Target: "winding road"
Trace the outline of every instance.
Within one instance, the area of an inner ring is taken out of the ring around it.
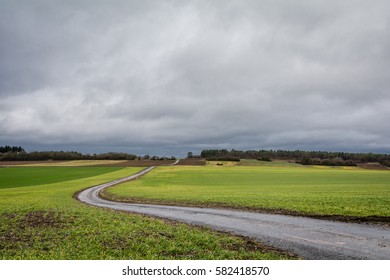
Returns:
[[[320,220],[310,218],[258,213],[244,211],[189,207],[137,204],[109,201],[101,198],[98,193],[104,188],[140,177],[156,167],[152,166],[134,175],[89,188],[78,194],[78,199],[88,204],[111,209],[143,214],[180,221],[188,224],[204,226],[221,231],[253,238],[265,244],[288,251],[292,252],[306,259],[344,259],[351,259],[390,260],[390,229],[380,226]]]

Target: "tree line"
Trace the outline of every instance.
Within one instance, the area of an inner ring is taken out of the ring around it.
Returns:
[[[26,152],[22,147],[10,146],[0,146],[0,161],[30,161],[53,160],[134,160],[138,159],[165,160],[175,160],[175,157],[163,157],[152,155],[138,156],[134,154],[125,153],[121,152],[113,152],[96,154],[83,154],[79,152],[73,151],[40,151]]]
[[[298,163],[306,165],[334,165],[355,166],[360,163],[364,163],[377,162],[385,166],[390,166],[390,155],[386,154],[362,153],[335,152],[317,151],[307,151],[297,150],[293,151],[285,150],[251,150],[243,151],[232,149],[233,150],[221,149],[208,149],[201,152],[200,156],[208,160],[223,160],[238,161],[241,159],[254,159],[266,161],[270,161],[274,159],[285,160],[293,160]]]
[[[24,152],[24,149],[20,146],[12,146],[12,147],[7,145],[5,146],[0,146],[0,153],[5,153],[12,152],[10,153]]]

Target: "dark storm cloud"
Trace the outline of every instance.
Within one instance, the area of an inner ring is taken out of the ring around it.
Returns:
[[[0,12],[0,132],[0,141],[6,144],[22,143],[31,147],[82,147],[89,152],[95,146],[97,151],[125,147],[130,151],[178,152],[182,149],[198,149],[218,147],[254,149],[261,148],[316,149],[390,152],[390,134],[387,128],[387,120],[390,109],[390,18],[390,4],[386,1],[119,1],[2,1]]]

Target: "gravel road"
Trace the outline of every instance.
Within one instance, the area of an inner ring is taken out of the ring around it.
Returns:
[[[155,167],[150,167],[134,175],[87,189],[78,194],[78,200],[96,206],[166,218],[195,225],[205,226],[218,230],[253,238],[265,244],[292,252],[306,259],[373,259],[390,260],[390,229],[380,226],[320,220],[310,218],[258,213],[242,211],[204,208],[154,205],[133,204],[109,201],[103,199],[99,196],[99,192],[106,187],[134,179],[152,170]]]

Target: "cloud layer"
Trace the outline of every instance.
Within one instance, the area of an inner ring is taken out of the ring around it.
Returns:
[[[123,149],[130,152],[166,154],[184,154],[189,150],[198,151],[203,148],[237,148],[246,149],[279,148],[390,152],[390,131],[387,124],[390,113],[390,3],[385,1],[207,1],[15,1],[2,1],[0,12],[0,142],[4,144],[22,144],[28,147],[48,148],[52,147],[63,148],[76,147],[89,152]]]

